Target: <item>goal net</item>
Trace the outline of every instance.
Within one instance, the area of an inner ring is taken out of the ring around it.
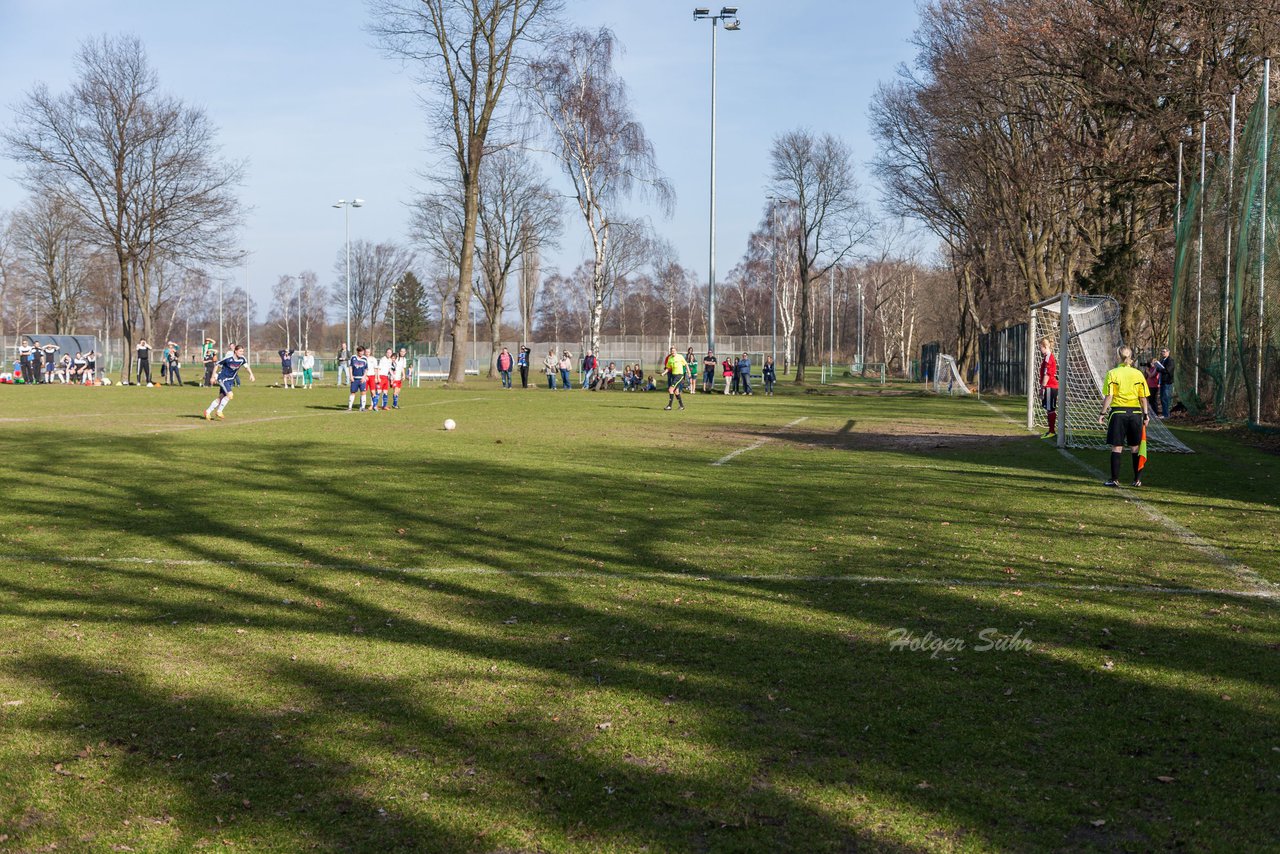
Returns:
[[[959,370],[954,357],[940,353],[936,358],[933,380],[933,389],[934,393],[952,395],[959,394],[966,395],[971,393]]]
[[[1057,298],[1032,308],[1029,329],[1028,429],[1047,429],[1047,416],[1041,401],[1042,390],[1040,340],[1047,338],[1059,365],[1058,424],[1059,444],[1069,447],[1103,449],[1107,447],[1105,427],[1098,422],[1106,373],[1118,363],[1117,350],[1122,343],[1120,332],[1120,307],[1114,298],[1102,296],[1069,296],[1064,340],[1063,299]],[[1191,453],[1191,449],[1175,437],[1161,421],[1153,418],[1147,426],[1148,449],[1170,452]],[[1065,384],[1060,380],[1065,366]]]

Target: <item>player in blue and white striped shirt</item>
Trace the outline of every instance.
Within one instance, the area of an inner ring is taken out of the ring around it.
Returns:
[[[254,374],[248,366],[243,345],[236,345],[232,348],[232,352],[217,363],[216,382],[219,388],[219,397],[213,401],[204,413],[204,418],[210,421],[214,414],[221,421],[224,417],[222,413],[227,403],[231,400],[238,371],[243,367],[247,370],[250,380],[256,382]]]

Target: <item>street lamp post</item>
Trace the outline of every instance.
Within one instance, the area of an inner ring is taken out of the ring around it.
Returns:
[[[364,206],[364,200],[356,198],[349,202],[342,198],[331,207],[344,209],[345,231],[346,279],[346,341],[349,347],[351,343],[350,310],[351,304],[350,245],[349,212],[352,207],[358,208]]]
[[[716,235],[716,67],[718,22],[724,21],[727,32],[740,30],[740,23],[737,17],[737,7],[724,6],[718,14],[713,14],[710,8],[696,7],[693,14],[695,20],[710,20],[712,24],[711,71],[711,131],[709,261],[708,314],[708,350],[715,351],[715,267]]]

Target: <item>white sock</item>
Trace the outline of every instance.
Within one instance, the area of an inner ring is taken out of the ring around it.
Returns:
[[[224,409],[226,405],[229,400],[226,396],[220,399],[217,407],[217,411],[220,412]]]
[[[215,399],[209,406],[206,410],[207,413],[211,413],[218,405],[220,399]]]
[[[352,408],[354,402],[355,396],[354,394],[350,394],[349,396],[348,409]]]

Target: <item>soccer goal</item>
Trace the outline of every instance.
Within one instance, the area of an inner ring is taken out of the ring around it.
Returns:
[[[965,395],[972,394],[971,390],[965,382],[953,356],[943,354],[939,354],[936,359],[933,377],[933,391],[938,394],[957,395]]]
[[[1027,370],[1027,425],[1030,430],[1047,430],[1047,417],[1041,401],[1039,341],[1047,338],[1057,361],[1059,391],[1057,401],[1058,447],[1105,449],[1106,429],[1098,420],[1106,373],[1118,363],[1117,349],[1122,343],[1120,328],[1120,307],[1114,298],[1103,296],[1074,296],[1064,294],[1031,306],[1029,324]],[[1191,449],[1175,437],[1161,421],[1152,418],[1147,427],[1148,448],[1167,452],[1192,453]]]

